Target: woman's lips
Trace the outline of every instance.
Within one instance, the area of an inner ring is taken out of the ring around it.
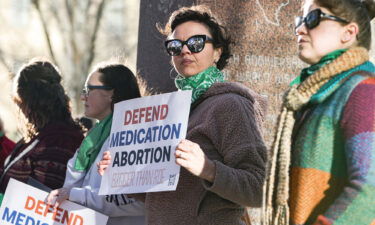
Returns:
[[[183,59],[181,63],[181,64],[186,65],[193,63],[193,61],[189,59]]]
[[[308,41],[304,38],[298,38],[298,44],[306,43]]]

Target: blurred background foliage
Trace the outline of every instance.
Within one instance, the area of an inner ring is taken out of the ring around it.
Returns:
[[[72,101],[73,117],[82,117],[83,109],[80,99],[80,94],[86,77],[94,64],[101,61],[112,60],[123,62],[135,72],[137,48],[139,8],[140,0],[125,1],[121,0],[19,0],[1,0],[0,6],[0,117],[4,122],[6,134],[16,141],[20,135],[17,130],[18,110],[12,102],[12,78],[19,68],[31,58],[40,57],[50,60],[58,66],[62,74],[65,88]]]

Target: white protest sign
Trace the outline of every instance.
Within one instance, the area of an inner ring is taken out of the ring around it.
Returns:
[[[179,174],[180,168],[175,162],[174,152],[177,145],[180,141],[186,137],[187,125],[191,101],[191,91],[179,91],[170,93],[134,99],[125,101],[115,104],[110,139],[110,150],[112,159],[111,164],[107,169],[101,181],[101,185],[99,193],[101,195],[126,193],[125,194],[146,192],[169,191],[175,190],[179,179]]]
[[[90,209],[69,201],[64,201],[55,211],[53,206],[45,203],[45,200],[48,195],[48,193],[13,179],[11,179],[8,184],[0,210],[0,224],[3,225],[104,225],[107,223],[108,217],[102,214]]]

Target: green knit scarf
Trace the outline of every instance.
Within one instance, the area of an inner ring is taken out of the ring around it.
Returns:
[[[91,166],[95,160],[100,151],[102,146],[110,133],[112,121],[112,113],[105,118],[101,121],[100,121],[90,130],[88,134],[84,139],[78,151],[77,160],[76,158],[74,169],[81,171],[88,170]]]
[[[330,63],[345,52],[348,50],[346,49],[340,49],[332,52],[323,57],[319,62],[309,67],[303,69],[298,77],[295,78],[290,84],[290,86],[297,85],[301,84],[304,80],[313,74],[321,68],[326,65]]]
[[[193,103],[202,95],[215,83],[220,82],[224,82],[224,76],[220,70],[213,66],[212,66],[201,72],[191,77],[183,77],[183,76],[179,74],[175,79],[175,83],[176,87],[180,90],[192,90],[192,103]]]

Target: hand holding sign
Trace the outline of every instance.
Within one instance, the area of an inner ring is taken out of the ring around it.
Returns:
[[[56,207],[45,202],[48,193],[11,178],[6,190],[3,203],[0,208],[0,225],[48,225],[52,224],[57,225],[102,225],[107,223],[108,218],[109,217],[90,209],[72,202],[64,201],[60,206]]]
[[[148,192],[165,191],[172,191],[176,189],[179,178],[179,174],[180,166],[175,163],[174,152],[180,140],[184,139],[186,135],[187,125],[191,100],[191,91],[180,91],[176,92],[128,100],[115,104],[114,108],[112,125],[110,135],[109,150],[112,156],[112,161],[109,153],[103,153],[103,159],[98,165],[98,172],[102,175],[101,186],[98,195],[119,194],[124,193],[128,194]]]
[[[176,159],[176,163],[186,169],[191,173],[196,176],[198,176],[210,182],[214,181],[216,169],[215,165],[204,153],[198,144],[195,143],[188,140],[183,140],[177,145],[175,155]]]
[[[110,164],[111,160],[111,156],[109,151],[105,151],[103,154],[101,161],[97,164],[98,168],[98,173],[102,176],[104,175],[105,171],[108,167]]]
[[[46,203],[47,203],[54,206],[54,208],[55,208],[59,207],[62,202],[69,199],[69,197],[70,189],[66,188],[59,188],[61,189],[56,189],[50,192],[48,196],[47,197]]]

